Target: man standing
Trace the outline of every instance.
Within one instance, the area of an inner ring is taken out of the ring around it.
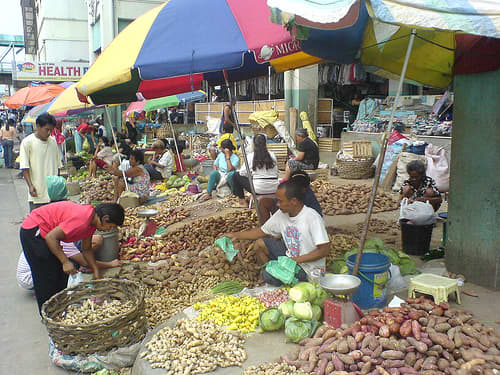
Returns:
[[[308,131],[304,128],[300,128],[296,130],[296,138],[298,143],[298,147],[299,155],[287,161],[285,169],[285,174],[284,179],[287,180],[289,179],[292,172],[300,170],[312,170],[317,169],[319,162],[319,149],[315,142],[308,137]]]
[[[36,131],[28,136],[21,142],[20,149],[20,168],[22,172],[29,189],[28,199],[30,207],[30,212],[35,209],[50,202],[46,182],[46,176],[58,176],[58,171],[62,166],[56,141],[50,136],[56,124],[55,118],[51,115],[45,113],[36,118]]]
[[[325,270],[325,259],[329,251],[329,238],[322,218],[315,210],[304,205],[305,188],[292,179],[280,184],[276,193],[277,203],[279,210],[261,227],[254,228],[246,231],[226,234],[232,240],[256,240],[254,247],[258,261],[262,264],[267,263],[268,259],[275,260],[280,256],[287,256],[296,261],[300,268],[295,277],[302,281],[307,280],[307,274],[316,269]],[[278,286],[282,284],[280,280],[276,279],[264,270],[261,277],[267,283]],[[281,236],[282,241],[270,237],[278,237]]]

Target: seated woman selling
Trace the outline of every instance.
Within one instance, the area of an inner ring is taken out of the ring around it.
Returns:
[[[127,182],[129,191],[135,193],[139,196],[139,200],[143,203],[149,198],[150,190],[151,186],[149,173],[147,171],[144,166],[144,153],[140,150],[135,150],[131,151],[129,162],[131,167],[124,172]],[[117,202],[119,197],[125,189],[126,185],[123,179],[123,172],[114,166],[107,169],[109,173],[113,175],[114,187],[114,201]]]
[[[207,191],[201,196],[200,200],[205,201],[212,198],[212,193],[214,189],[216,189],[224,174],[227,183],[231,189],[232,187],[232,178],[235,171],[239,164],[239,157],[232,152],[235,148],[231,140],[225,139],[221,144],[222,152],[219,153],[215,161],[214,160],[213,170],[210,174],[208,182]]]
[[[426,175],[426,169],[424,163],[419,160],[414,160],[407,164],[407,172],[409,176],[409,179],[404,181],[400,190],[400,199],[404,198],[408,198],[410,203],[414,201],[429,202],[433,207],[436,212],[438,210],[442,202],[442,198],[435,182],[432,178]]]
[[[277,160],[274,154],[267,149],[267,140],[265,135],[261,134],[257,134],[253,139],[253,152],[247,155],[248,163],[252,171],[252,178],[256,194],[271,194],[275,193],[279,184],[278,177],[278,172]],[[239,171],[234,173],[233,180],[233,192],[239,199],[239,206],[244,207],[248,206],[244,196],[244,190],[251,191],[249,178],[244,164]]]
[[[89,178],[96,178],[97,167],[105,169],[110,166],[111,166],[113,162],[113,158],[114,154],[107,137],[101,137],[96,148],[93,159],[89,162]]]

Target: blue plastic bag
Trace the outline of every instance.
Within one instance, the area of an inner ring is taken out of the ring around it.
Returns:
[[[47,176],[46,181],[48,194],[51,202],[61,201],[67,199],[69,194],[66,185],[66,181],[63,177],[59,176]]]

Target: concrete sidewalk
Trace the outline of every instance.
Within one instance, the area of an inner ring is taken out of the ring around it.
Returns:
[[[0,309],[0,346],[2,350],[2,359],[0,363],[0,374],[21,375],[35,374],[40,375],[67,374],[68,372],[53,365],[48,359],[48,336],[45,327],[41,322],[36,303],[32,293],[20,288],[16,281],[16,267],[21,248],[19,237],[19,230],[20,224],[28,211],[27,196],[27,187],[24,180],[16,179],[17,170],[0,168],[0,195],[2,202],[0,206],[0,217],[1,239],[3,243],[3,256],[0,265],[0,294],[2,298],[2,303]]]

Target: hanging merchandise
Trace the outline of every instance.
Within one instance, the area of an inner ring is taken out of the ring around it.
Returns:
[[[426,175],[434,179],[438,188],[441,193],[448,192],[449,190],[450,167],[449,160],[449,156],[448,152],[444,148],[437,146],[431,144],[426,147],[425,153],[425,157],[427,160],[427,166]]]

